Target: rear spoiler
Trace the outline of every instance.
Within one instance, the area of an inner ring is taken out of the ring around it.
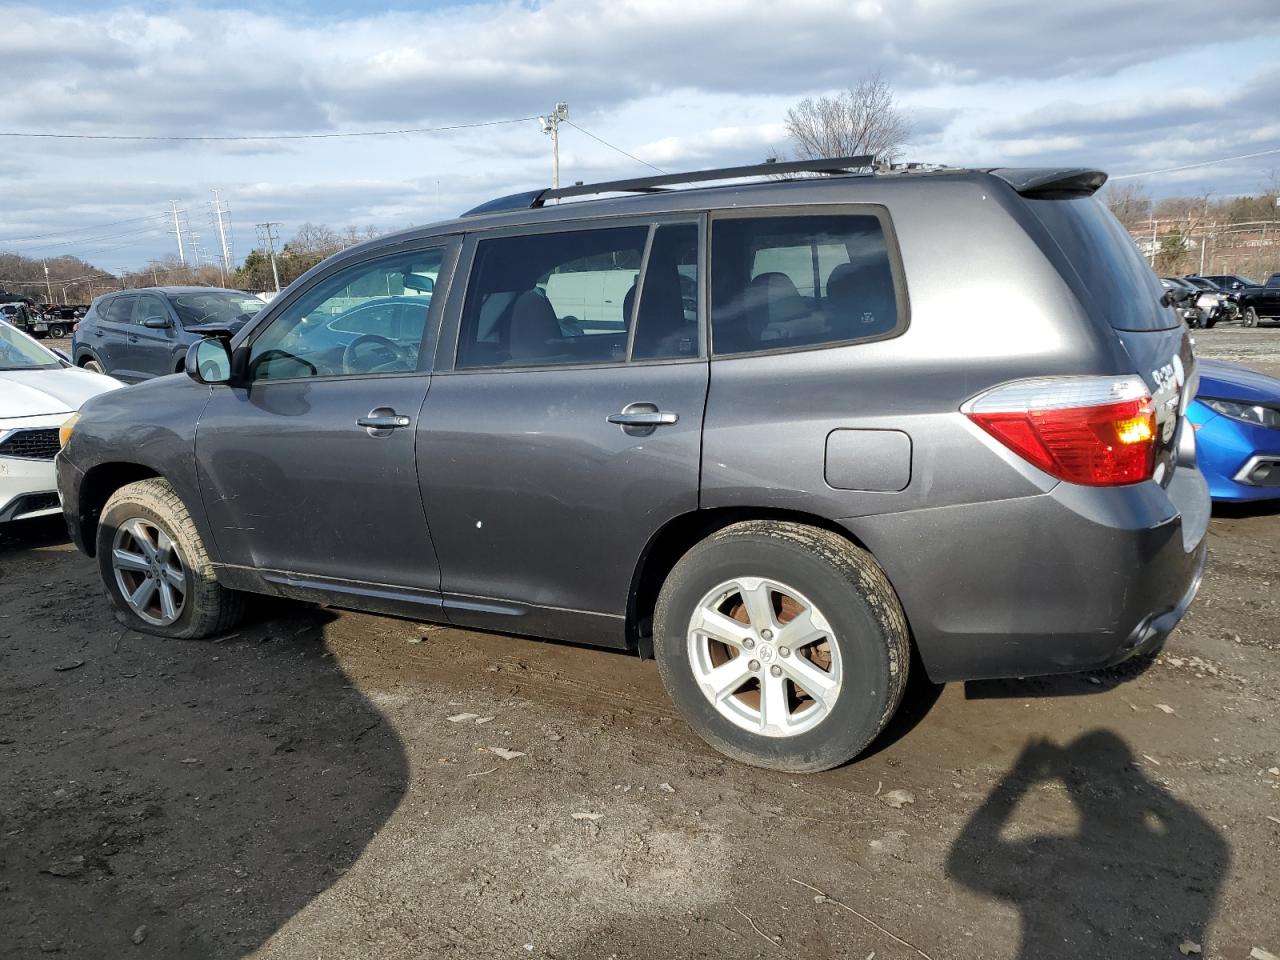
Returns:
[[[1003,180],[1022,196],[1037,199],[1067,199],[1092,196],[1107,181],[1107,173],[1098,170],[1085,168],[993,168],[986,172]]]

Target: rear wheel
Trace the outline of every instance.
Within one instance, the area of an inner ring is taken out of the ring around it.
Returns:
[[[875,559],[832,532],[795,523],[750,521],[725,528],[692,548],[674,567],[663,586],[654,615],[655,653],[666,690],[699,735],[718,751],[746,763],[791,772],[816,772],[843,764],[863,751],[888,723],[900,701],[909,666],[909,636],[903,609]]]
[[[105,371],[101,363],[95,359],[86,359],[81,364],[82,368],[91,372],[102,374],[106,372]]]
[[[65,329],[60,325],[54,325],[49,327],[49,336],[56,339],[61,339],[65,337]]]
[[[210,560],[188,510],[166,480],[155,478],[128,484],[111,495],[103,509],[97,535],[97,557],[106,592],[116,608],[116,618],[132,629],[169,638],[198,639],[215,635],[228,629],[243,615],[244,595],[222,587],[215,578]]]
[[[1259,322],[1259,318],[1255,308],[1247,307],[1244,313],[1243,325],[1247,327],[1257,327]]]

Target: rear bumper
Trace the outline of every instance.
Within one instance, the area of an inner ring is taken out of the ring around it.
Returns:
[[[1152,482],[1105,490],[1062,484],[1039,496],[843,521],[878,557],[901,599],[926,671],[936,681],[1035,676],[1101,668],[1159,648],[1195,598],[1205,561],[1209,503],[1206,482],[1194,466],[1180,466],[1166,490]]]

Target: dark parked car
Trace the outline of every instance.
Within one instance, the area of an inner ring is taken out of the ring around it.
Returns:
[[[1199,306],[1200,292],[1196,287],[1181,278],[1171,277],[1161,277],[1160,282],[1166,292],[1168,301],[1178,315],[1189,327],[1197,328],[1209,325],[1206,311]]]
[[[1186,283],[1196,288],[1200,292],[1196,303],[1206,314],[1206,326],[1211,327],[1220,321],[1236,320],[1239,314],[1235,297],[1209,279],[1195,275],[1189,275],[1181,278]]]
[[[1242,315],[1244,325],[1255,327],[1263,320],[1280,320],[1280,272],[1270,276],[1264,285],[1244,288],[1238,291],[1237,302]]]
[[[130,382],[182,371],[188,347],[197,340],[210,335],[231,336],[266,304],[252,294],[234,290],[200,287],[157,287],[120,291],[96,298],[74,331],[71,354],[76,365]]]
[[[476,628],[591,643],[653,655],[671,697],[700,736],[731,757],[778,769],[815,772],[847,761],[867,747],[896,712],[915,652],[934,681],[1060,673],[1103,666],[1158,649],[1197,592],[1210,504],[1184,413],[1198,377],[1189,336],[1126,232],[1092,195],[1106,178],[1099,171],[1014,169],[831,174],[870,166],[870,158],[839,158],[545,190],[498,199],[458,219],[354,246],[310,270],[234,336],[195,343],[183,377],[165,377],[88,402],[58,458],[59,487],[72,537],[96,561],[122,622],[166,638],[216,637],[240,617],[246,592],[274,594]],[[398,315],[368,329],[341,321],[377,300]],[[986,300],[999,288],[1003,307],[957,315],[957,306]],[[736,177],[729,185],[677,190],[655,188]]]

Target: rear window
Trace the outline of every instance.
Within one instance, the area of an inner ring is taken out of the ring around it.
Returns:
[[[1163,291],[1159,281],[1129,235],[1107,209],[1094,198],[1072,199],[1025,199],[1026,205],[1048,232],[1066,261],[1065,278],[1090,315],[1104,319],[1115,329],[1137,331],[1169,329],[1179,325],[1178,316],[1158,303]]]

